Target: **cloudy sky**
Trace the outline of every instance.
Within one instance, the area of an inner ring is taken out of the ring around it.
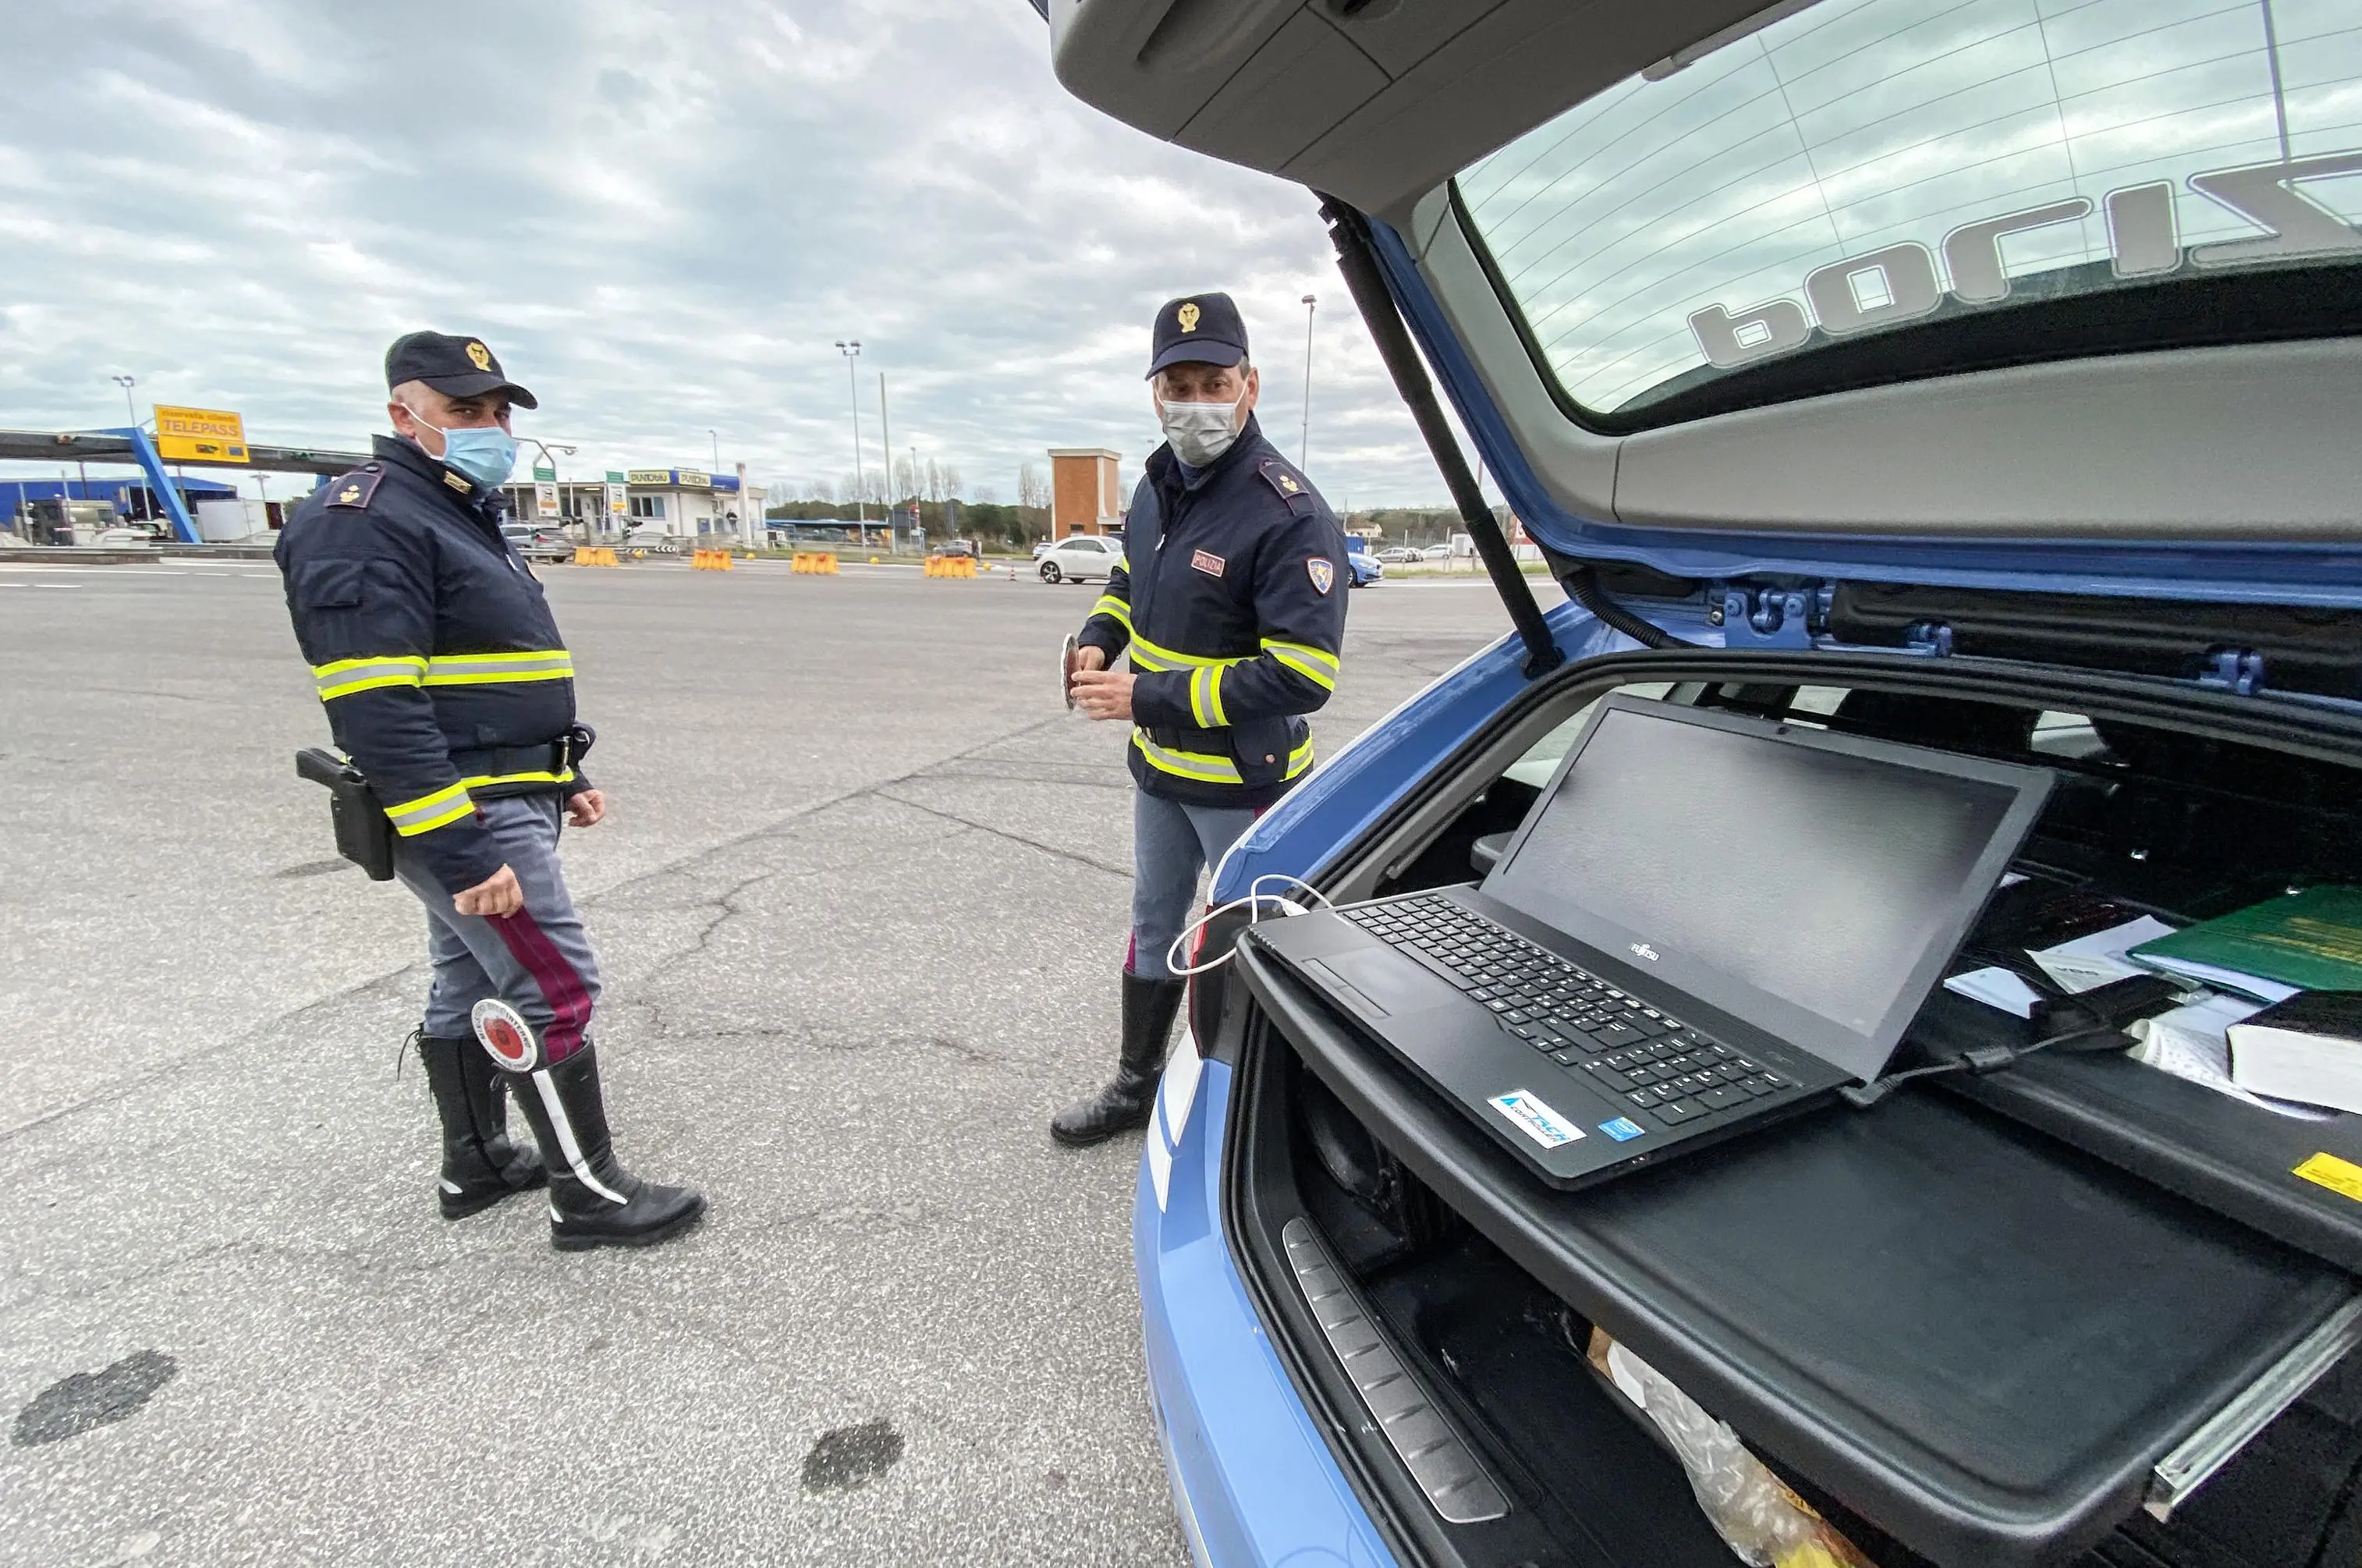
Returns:
[[[877,463],[877,371],[888,374],[894,447],[958,466],[969,494],[1013,501],[1019,465],[1054,445],[1108,445],[1132,472],[1157,438],[1139,378],[1153,307],[1175,293],[1227,286],[1243,306],[1264,369],[1265,425],[1293,454],[1303,384],[1303,293],[1318,293],[1310,472],[1337,504],[1437,502],[1444,492],[1352,314],[1306,191],[1160,144],[1069,100],[1049,72],[1046,28],[1025,0],[701,0],[696,5],[583,0],[320,5],[316,0],[184,0],[39,6],[9,5],[13,89],[0,103],[0,425],[47,429],[121,424],[117,373],[136,375],[141,417],[155,401],[238,410],[255,441],[357,446],[381,425],[383,345],[417,326],[481,335],[543,402],[519,431],[581,445],[566,471],[679,463],[745,462],[758,480],[841,484],[853,467],[849,385],[836,339],[859,337],[863,435]]]

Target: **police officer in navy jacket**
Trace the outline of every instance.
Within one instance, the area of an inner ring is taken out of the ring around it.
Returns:
[[[1310,482],[1264,438],[1253,414],[1260,389],[1242,320],[1231,297],[1216,292],[1169,301],[1156,315],[1149,377],[1166,442],[1150,457],[1126,517],[1125,558],[1085,624],[1069,673],[1078,706],[1092,718],[1132,723],[1129,757],[1135,790],[1135,878],[1130,949],[1122,977],[1122,1030],[1116,1077],[1099,1094],[1056,1115],[1051,1132],[1061,1143],[1086,1145],[1145,1123],[1185,984],[1172,974],[1167,952],[1190,918],[1198,878],[1313,763],[1308,714],[1326,703],[1339,675],[1349,580],[1342,528]],[[1128,653],[1130,671],[1111,667]]]
[[[375,437],[372,460],[315,490],[286,525],[276,549],[294,629],[337,745],[366,775],[394,831],[394,871],[425,906],[433,980],[416,1043],[443,1126],[442,1213],[459,1219],[517,1191],[548,1185],[553,1243],[564,1250],[658,1242],[693,1224],[705,1204],[697,1191],[645,1182],[624,1170],[613,1154],[590,1028],[600,988],[596,962],[566,887],[557,853],[562,823],[586,829],[602,820],[605,801],[578,765],[591,735],[575,718],[573,664],[539,584],[501,531],[500,490],[515,463],[510,408],[537,406],[479,339],[417,331],[394,342],[385,359],[393,436]],[[534,1131],[541,1160],[509,1142],[504,1100],[513,1090]]]

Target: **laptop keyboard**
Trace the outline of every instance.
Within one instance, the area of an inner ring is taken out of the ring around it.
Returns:
[[[1338,914],[1392,944],[1419,952],[1447,969],[1463,994],[1491,1010],[1508,1031],[1553,1064],[1619,1100],[1643,1126],[1692,1127],[1796,1084],[1796,1080],[1734,1048],[1721,1044],[1551,952],[1451,902],[1437,898],[1339,909]]]

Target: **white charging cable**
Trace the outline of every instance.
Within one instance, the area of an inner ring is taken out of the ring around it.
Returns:
[[[1263,893],[1262,889],[1266,882],[1286,883],[1308,894],[1323,907],[1334,910],[1333,902],[1324,894],[1297,877],[1282,873],[1267,873],[1257,876],[1250,884],[1250,893],[1212,909],[1183,928],[1168,947],[1165,963],[1169,973],[1178,977],[1189,977],[1216,969],[1228,963],[1233,953],[1226,951],[1207,964],[1192,966],[1183,965],[1177,957],[1184,946],[1215,919],[1240,909],[1250,910],[1250,924],[1258,923],[1265,904],[1277,904],[1286,917],[1307,912],[1309,906],[1275,893]]]

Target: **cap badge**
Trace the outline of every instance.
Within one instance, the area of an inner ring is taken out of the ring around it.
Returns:
[[[466,346],[465,351],[471,363],[480,370],[489,370],[491,363],[490,351],[480,342],[471,340]]]
[[[1312,558],[1306,562],[1308,576],[1317,591],[1324,596],[1330,592],[1335,580],[1335,568],[1333,563],[1327,558]]]
[[[1176,309],[1176,322],[1183,333],[1194,332],[1201,316],[1200,307],[1194,302],[1185,302]]]

